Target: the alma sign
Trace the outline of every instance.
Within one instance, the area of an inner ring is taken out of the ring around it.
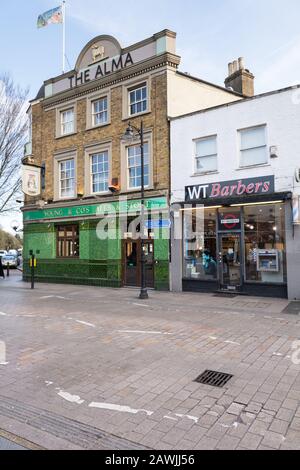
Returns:
[[[76,87],[97,79],[102,78],[113,73],[123,69],[129,66],[134,64],[134,62],[131,54],[127,52],[127,54],[104,60],[82,71],[80,71],[76,74],[68,77],[69,83],[70,88]]]
[[[216,200],[229,199],[254,195],[265,195],[275,193],[275,187],[274,176],[265,176],[263,177],[244,179],[200,185],[188,186],[185,189],[185,198],[186,202],[199,201]]]

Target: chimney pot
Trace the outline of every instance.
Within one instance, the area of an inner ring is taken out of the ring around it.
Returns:
[[[243,70],[245,69],[244,62],[244,58],[242,57],[241,56],[238,60],[239,66],[239,70]]]
[[[225,85],[227,89],[232,89],[240,94],[245,96],[250,97],[254,96],[254,81],[255,77],[249,70],[245,69],[244,58],[240,57],[239,59],[232,62],[228,64],[228,69],[229,75],[225,81]]]

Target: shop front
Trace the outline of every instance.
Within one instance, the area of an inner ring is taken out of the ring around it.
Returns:
[[[274,193],[274,176],[265,177],[218,183],[201,186],[190,186],[186,188],[186,201],[182,206],[183,250],[182,287],[184,291],[212,292],[216,291],[263,296],[287,298],[287,290],[286,231],[287,227],[291,193]]]
[[[125,286],[140,287],[141,253],[140,222],[139,216],[141,208],[141,200],[122,200],[118,201],[114,200],[108,203],[86,205],[82,204],[66,205],[59,207],[49,207],[45,209],[24,211],[24,281],[30,281],[29,252],[33,251],[37,258],[36,277],[37,281],[59,283],[82,284],[109,287],[120,287]],[[146,198],[145,205],[147,213],[147,228],[144,235],[146,274],[147,287],[162,290],[169,290],[169,243],[167,229],[159,224],[168,210],[168,202],[166,197]]]

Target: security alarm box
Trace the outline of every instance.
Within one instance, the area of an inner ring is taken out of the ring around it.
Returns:
[[[260,272],[274,272],[278,273],[280,269],[279,268],[279,251],[277,250],[258,250],[257,257],[257,271]]]

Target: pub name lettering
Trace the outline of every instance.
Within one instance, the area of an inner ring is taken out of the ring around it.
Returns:
[[[114,58],[110,61],[103,62],[96,67],[92,69],[87,69],[75,75],[68,77],[70,86],[72,88],[89,82],[106,76],[110,74],[123,69],[130,65],[134,64],[131,54],[127,52],[126,56],[119,56],[118,58]]]

